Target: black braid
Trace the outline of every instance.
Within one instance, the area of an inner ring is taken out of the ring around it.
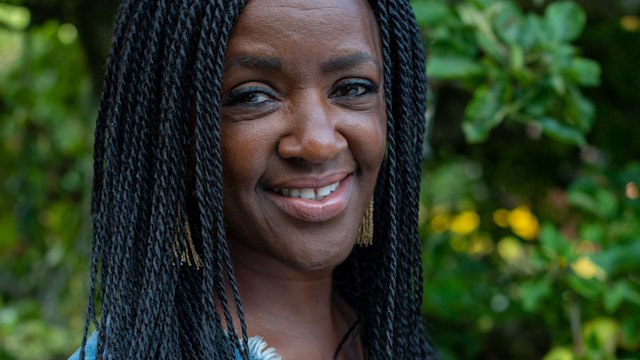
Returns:
[[[437,354],[427,338],[420,312],[422,289],[421,247],[417,232],[421,159],[424,124],[426,85],[423,48],[418,29],[408,1],[372,1],[370,3],[378,19],[383,49],[385,92],[387,111],[387,155],[379,176],[375,197],[375,221],[374,246],[370,248],[356,248],[347,261],[336,270],[335,280],[339,288],[359,314],[363,323],[362,336],[370,359],[428,359],[437,358]]]
[[[96,127],[92,207],[94,230],[91,263],[91,284],[83,344],[91,321],[98,330],[98,358],[171,359],[235,359],[236,352],[248,360],[248,335],[225,235],[222,213],[222,163],[220,147],[220,90],[226,45],[233,26],[247,0],[223,0],[123,0],[117,18]],[[421,249],[417,231],[421,154],[424,126],[425,98],[424,51],[408,0],[369,0],[379,24],[384,64],[384,91],[387,115],[387,151],[375,192],[375,228],[373,248],[356,248],[335,273],[336,286],[360,317],[363,342],[369,359],[429,359],[437,357],[427,338],[420,314],[422,291]],[[181,219],[188,219],[203,269],[184,265],[172,255],[174,237],[183,238],[187,230]],[[95,304],[97,297],[102,303],[99,322]],[[240,330],[233,326],[234,315],[240,320]]]

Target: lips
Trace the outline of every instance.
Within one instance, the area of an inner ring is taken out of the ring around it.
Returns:
[[[316,185],[302,182],[298,184],[285,184],[285,186],[271,187],[267,193],[269,197],[279,209],[289,216],[308,222],[320,222],[327,221],[337,216],[342,213],[348,204],[351,191],[352,180],[350,175],[327,180],[332,182],[328,184],[318,184]]]

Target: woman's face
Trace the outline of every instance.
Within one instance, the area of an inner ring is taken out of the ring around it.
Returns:
[[[254,0],[249,2],[233,30],[226,50],[222,89],[222,147],[224,182],[224,213],[227,232],[235,261],[263,259],[306,271],[331,269],[347,257],[354,243],[361,222],[371,198],[385,149],[386,126],[381,53],[377,23],[365,0],[325,0],[321,1],[271,0]]]

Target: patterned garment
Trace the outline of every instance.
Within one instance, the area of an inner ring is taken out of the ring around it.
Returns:
[[[250,338],[249,339],[249,359],[252,360],[283,360],[276,352],[274,348],[270,348],[264,340],[259,336],[255,336]],[[87,341],[85,348],[85,360],[94,360],[96,357],[97,337],[97,333],[94,333]],[[80,348],[68,360],[80,360]],[[236,354],[236,360],[241,360],[240,354]]]

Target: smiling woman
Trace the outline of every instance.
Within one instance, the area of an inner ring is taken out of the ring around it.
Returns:
[[[383,81],[381,48],[375,18],[365,2],[322,2],[314,7],[257,1],[250,2],[232,31],[226,51],[222,85],[221,140],[223,167],[224,204],[228,240],[234,250],[232,254],[236,263],[248,264],[244,259],[248,252],[255,253],[250,265],[263,270],[271,269],[276,273],[324,271],[329,278],[332,269],[344,260],[351,251],[363,216],[372,198],[377,175],[384,155],[386,119],[382,87]]]
[[[92,280],[86,332],[92,319],[98,329],[72,358],[195,359],[428,359],[437,357],[426,336],[419,311],[422,293],[420,246],[416,231],[425,99],[424,54],[408,1],[330,0],[319,2],[285,0],[221,1],[123,1],[116,25],[96,133],[94,195],[93,199],[94,241]],[[96,320],[95,293],[101,297],[100,321]]]

